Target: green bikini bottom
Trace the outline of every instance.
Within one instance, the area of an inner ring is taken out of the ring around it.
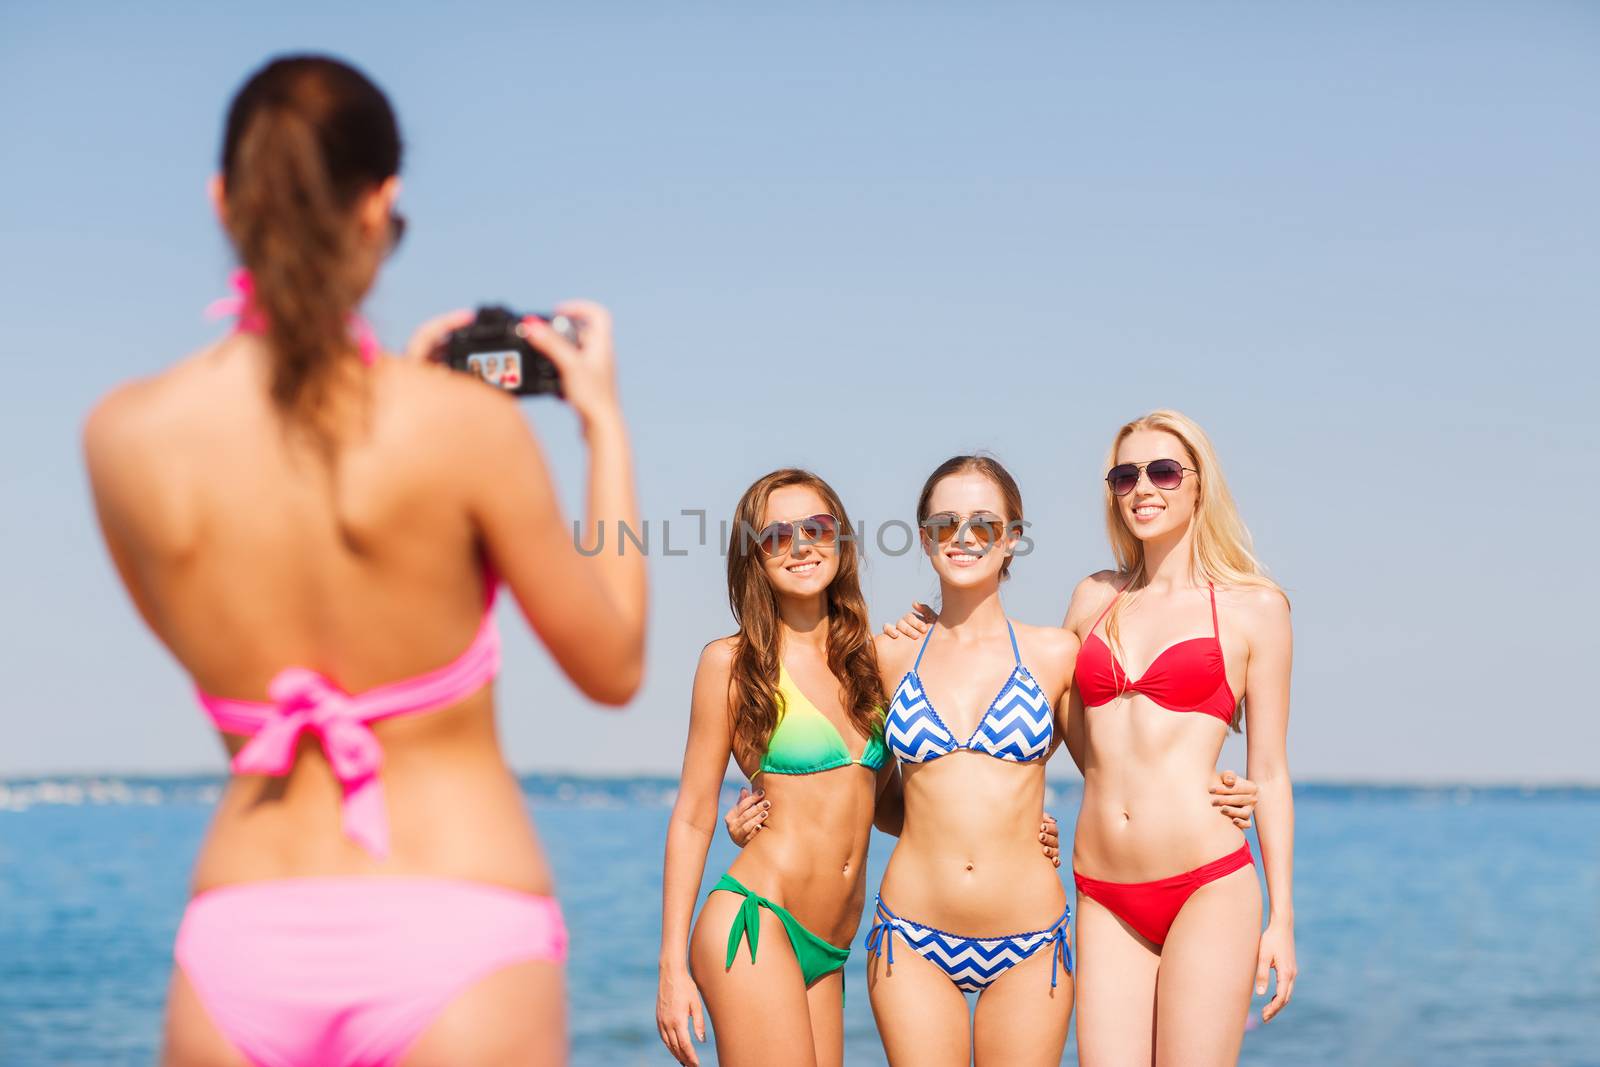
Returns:
[[[843,968],[850,955],[850,949],[835,946],[809,931],[785,908],[752,892],[726,872],[712,890],[732,892],[744,898],[730,928],[725,967],[732,968],[741,940],[748,940],[750,960],[755,963],[760,924],[759,908],[765,907],[779,919],[786,930],[807,988],[823,977]]]

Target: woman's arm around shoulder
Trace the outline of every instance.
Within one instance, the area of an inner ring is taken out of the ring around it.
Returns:
[[[898,760],[891,756],[879,772],[877,781],[873,824],[876,829],[888,835],[898,837],[903,830],[905,813],[903,786]]]

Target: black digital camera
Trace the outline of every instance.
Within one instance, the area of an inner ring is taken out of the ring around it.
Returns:
[[[529,316],[515,313],[502,306],[484,306],[479,308],[473,323],[449,332],[442,345],[443,360],[453,369],[471,374],[492,385],[518,396],[549,395],[564,396],[558,372],[550,359],[532,347],[523,335],[522,320]],[[570,316],[534,312],[532,316],[545,320],[556,332],[575,345],[579,343],[578,323]]]

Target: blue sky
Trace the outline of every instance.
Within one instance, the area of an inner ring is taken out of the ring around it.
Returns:
[[[761,16],[727,4],[564,9],[283,4],[241,9],[21,3],[0,13],[0,344],[13,386],[0,394],[5,690],[0,772],[220,769],[219,750],[176,667],[137,621],[97,540],[76,445],[82,415],[116,381],[157,370],[216,335],[199,311],[222,290],[230,259],[204,198],[228,97],[253,67],[280,50],[329,50],[361,64],[393,97],[408,145],[403,203],[412,227],[368,307],[389,344],[431,312],[490,299],[530,308],[580,294],[613,307],[646,515],[728,514],[745,484],[780,464],[812,466],[867,523],[908,517],[925,473],[955,450],[992,449],[1019,477],[1038,548],[1016,568],[1007,606],[1021,620],[1057,623],[1076,579],[1109,561],[1098,510],[1104,448],[1120,422],[1158,405],[1186,410],[1211,431],[1258,548],[1294,601],[1297,648],[1290,759],[1302,778],[1595,780],[1600,721],[1581,678],[1597,632],[1595,418],[1600,262],[1600,9],[1582,4],[831,6]],[[649,675],[641,698],[619,719],[579,699],[507,608],[508,663],[499,690],[511,762],[524,770],[675,771],[698,647],[729,629],[720,557],[701,548],[655,561]],[[936,587],[926,562],[869,553],[866,592],[880,621]],[[548,402],[527,405],[575,505],[582,460],[571,415]]]

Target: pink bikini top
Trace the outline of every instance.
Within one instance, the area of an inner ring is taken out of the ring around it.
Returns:
[[[342,825],[346,835],[378,859],[389,855],[389,829],[379,772],[383,751],[368,724],[388,717],[432,711],[453,704],[478,691],[496,676],[500,661],[500,643],[492,612],[499,580],[485,565],[487,586],[483,618],[468,647],[448,664],[425,673],[351,695],[320,672],[294,665],[280,670],[269,682],[266,703],[218,697],[196,688],[198,699],[220,731],[252,738],[230,761],[235,773],[282,775],[292,770],[298,738],[306,730],[316,735],[343,790]],[[211,314],[238,314],[240,331],[258,332],[263,325],[258,312],[249,307],[250,277],[241,271],[233,279],[240,296],[212,305]],[[365,363],[375,360],[378,346],[365,322],[352,323]]]
[[[236,294],[213,301],[204,311],[208,318],[237,317],[235,332],[262,334],[266,333],[266,322],[262,313],[252,305],[253,279],[248,270],[240,268],[230,276],[230,286]],[[370,366],[376,363],[380,353],[380,345],[369,323],[360,314],[352,314],[349,321],[350,329],[364,364]]]
[[[1139,680],[1130,679],[1106,642],[1093,632],[1112,608],[1108,604],[1086,638],[1075,665],[1074,680],[1086,708],[1095,708],[1108,704],[1125,692],[1139,692],[1164,708],[1177,712],[1199,712],[1213,716],[1231,725],[1237,702],[1227,679],[1217,617],[1214,587],[1210,587],[1214,635],[1183,640],[1163,650]],[[1120,590],[1112,602],[1122,595]]]

